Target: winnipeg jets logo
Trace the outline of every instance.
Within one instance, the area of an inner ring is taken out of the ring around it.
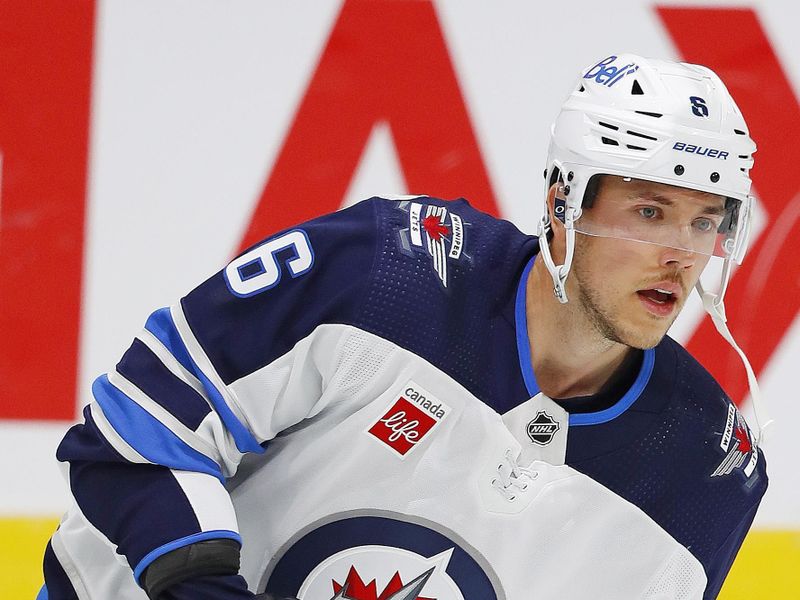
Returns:
[[[355,568],[351,567],[344,585],[334,581],[333,586],[336,592],[331,600],[347,599],[352,600],[437,600],[432,598],[426,598],[419,595],[435,569],[431,568],[403,586],[401,575],[396,571],[384,590],[378,595],[376,583],[374,579],[366,586]]]
[[[726,424],[720,440],[720,448],[726,452],[726,456],[711,476],[716,477],[727,475],[731,473],[736,469],[745,465],[743,471],[747,477],[751,475],[757,463],[758,457],[758,448],[753,445],[751,435],[744,419],[733,404],[729,404]]]
[[[298,599],[303,600],[464,600],[464,596],[447,571],[453,552],[452,548],[429,558],[420,555],[414,552],[393,547],[371,545],[352,548],[331,556],[311,572],[299,590]]]
[[[488,560],[440,524],[427,521],[417,516],[409,523],[409,516],[384,510],[374,514],[366,509],[327,516],[303,529],[277,550],[266,567],[258,589],[277,598],[291,597],[301,600],[509,600]]]
[[[465,240],[465,224],[459,216],[440,206],[424,205],[418,202],[405,201],[398,204],[401,210],[408,212],[408,227],[401,230],[400,234],[402,247],[407,251],[422,251],[429,255],[432,261],[432,265],[442,285],[447,289],[449,280],[448,267],[449,261],[458,261],[462,257]]]

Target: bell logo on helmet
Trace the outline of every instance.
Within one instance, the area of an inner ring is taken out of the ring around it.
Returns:
[[[689,99],[692,105],[692,110],[693,114],[699,117],[709,117],[709,110],[704,99],[700,97],[695,96],[691,96]]]
[[[611,87],[627,75],[634,73],[640,68],[634,63],[629,63],[622,66],[614,66],[613,64],[617,59],[617,55],[613,55],[606,58],[595,65],[584,75],[584,79],[593,79],[599,84]]]

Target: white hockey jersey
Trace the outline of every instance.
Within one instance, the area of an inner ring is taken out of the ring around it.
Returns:
[[[70,429],[57,454],[67,463],[74,505],[53,537],[45,558],[46,585],[40,598],[145,600],[137,581],[149,564],[169,551],[204,539],[229,538],[242,542],[242,574],[251,590],[307,600],[586,600],[684,600],[716,597],[767,487],[765,462],[740,414],[711,376],[670,337],[644,353],[635,379],[610,406],[595,412],[570,414],[540,392],[531,365],[525,310],[525,280],[538,252],[538,240],[459,201],[420,197],[402,200],[372,199],[273,236],[247,251],[175,305],[155,312],[115,369],[94,383],[95,400],[85,411],[85,423]]]

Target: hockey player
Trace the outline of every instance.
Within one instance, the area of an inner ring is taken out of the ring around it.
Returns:
[[[253,597],[313,600],[586,600],[708,599],[716,597],[765,492],[768,478],[757,438],[720,386],[680,345],[665,335],[694,286],[728,342],[722,300],[732,263],[743,258],[752,210],[749,173],[755,149],[744,120],[718,76],[702,67],[619,54],[585,69],[554,124],[546,172],[545,208],[538,238],[521,234],[512,224],[475,211],[466,201],[447,202],[425,196],[367,201],[276,234],[248,250],[176,304],[154,312],[114,371],[96,380],[84,423],[69,430],[58,450],[75,501],[45,551],[43,599],[230,600]],[[716,260],[719,282],[711,286],[699,276]]]

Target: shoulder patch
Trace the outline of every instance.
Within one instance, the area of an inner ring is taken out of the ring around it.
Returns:
[[[754,442],[753,437],[742,415],[733,403],[729,403],[726,421],[720,436],[719,447],[725,455],[718,466],[711,475],[711,477],[719,477],[729,475],[735,470],[741,468],[745,476],[749,478],[752,474],[758,461],[758,449]]]
[[[449,267],[471,260],[466,250],[467,244],[467,228],[472,225],[464,220],[457,214],[445,207],[418,201],[409,200],[397,202],[397,209],[408,214],[398,232],[398,243],[402,253],[412,256],[424,254],[430,258],[430,263],[443,287],[448,288]]]

